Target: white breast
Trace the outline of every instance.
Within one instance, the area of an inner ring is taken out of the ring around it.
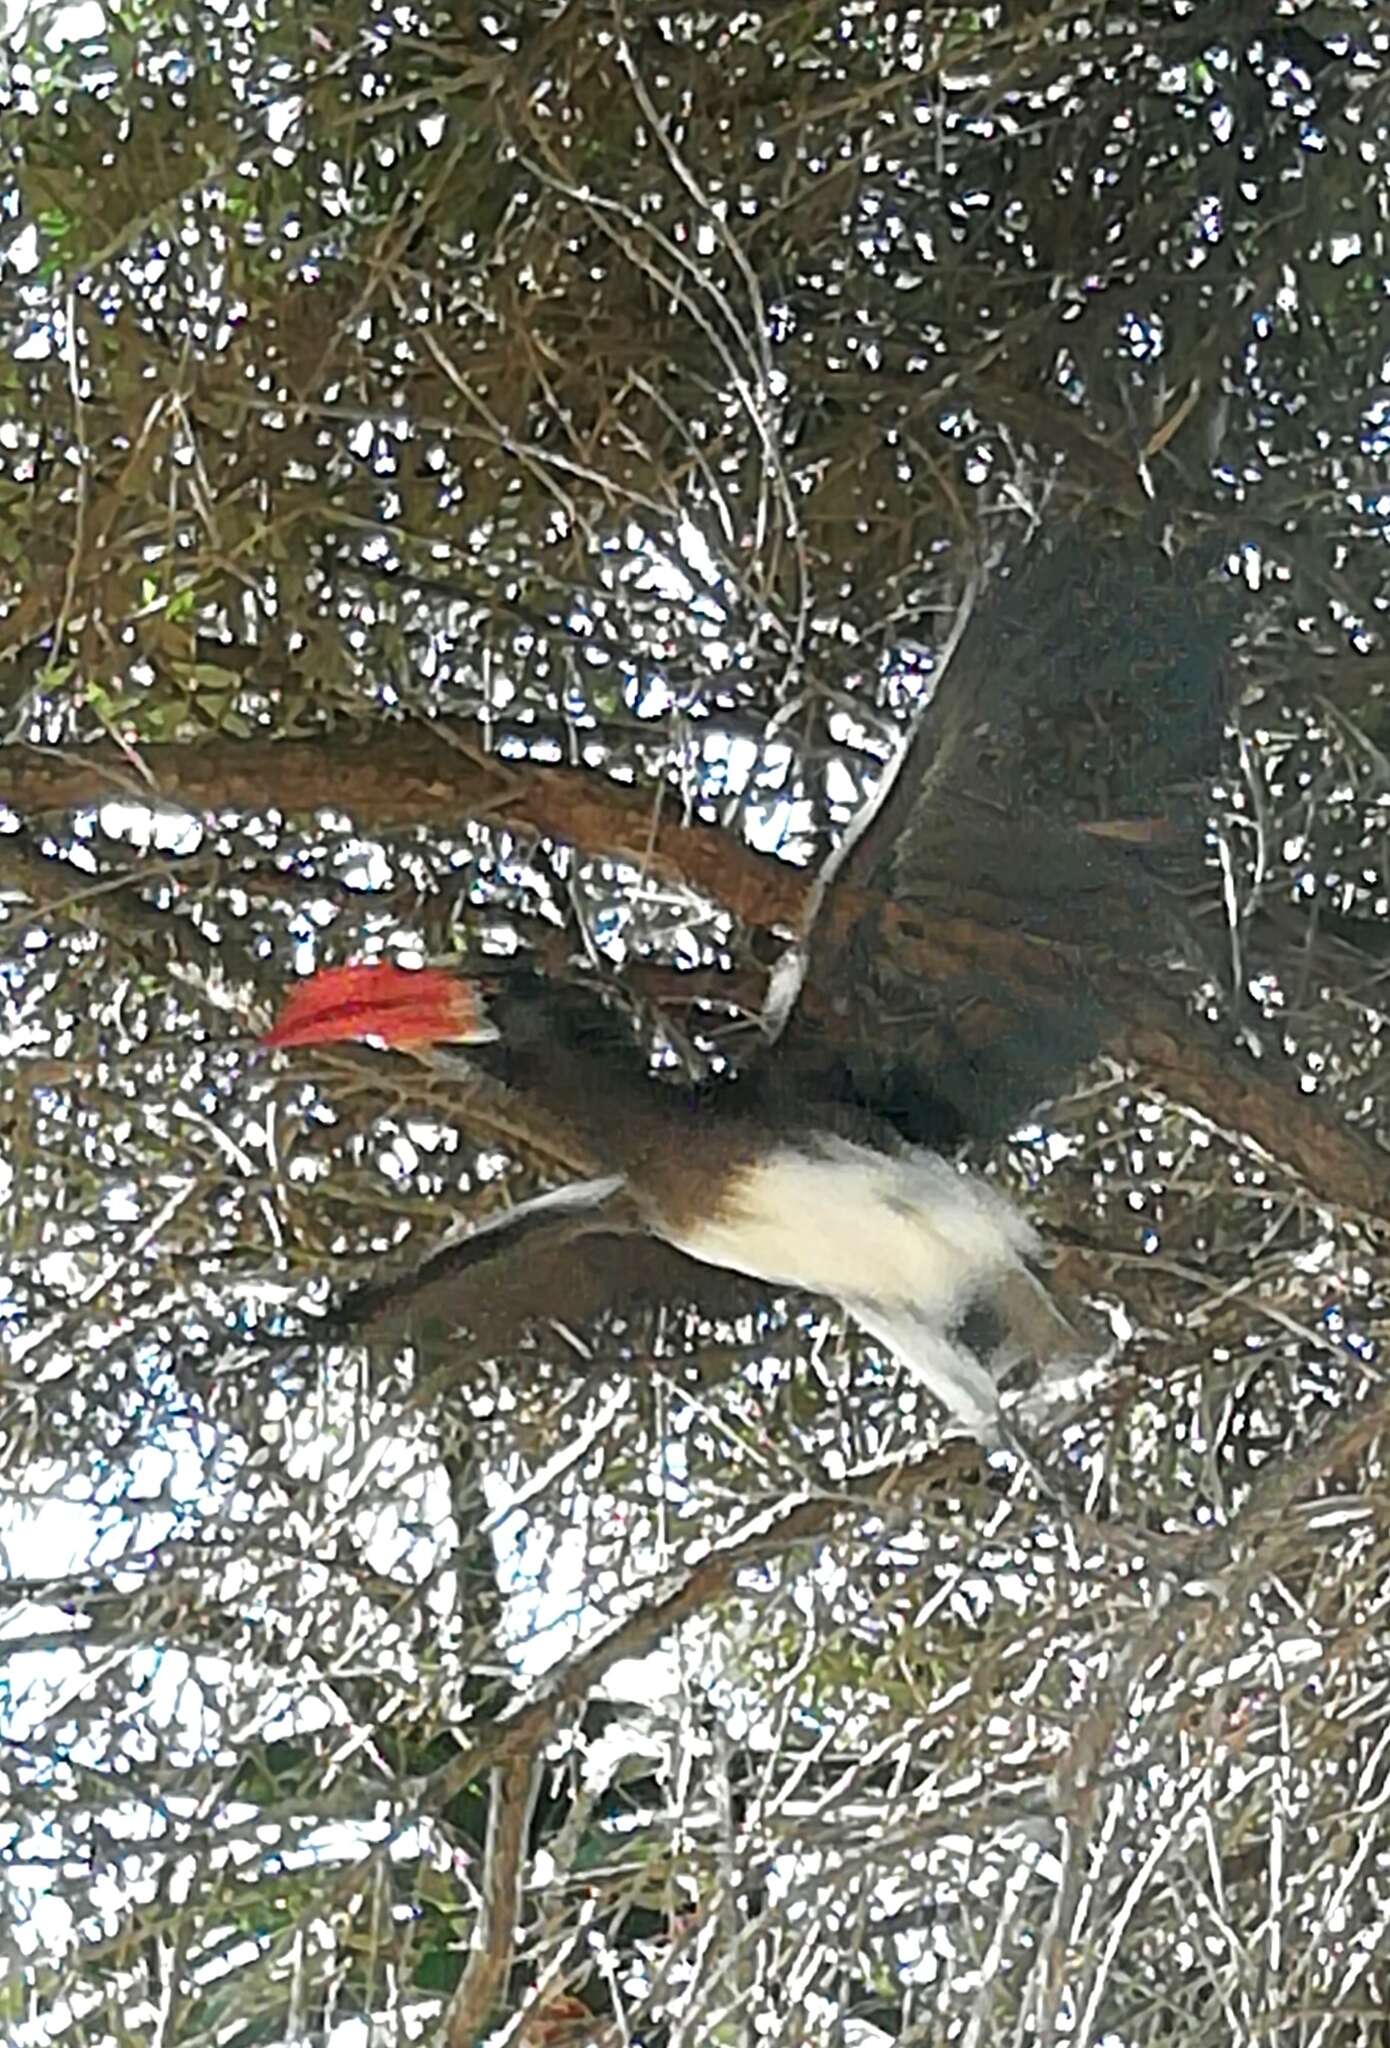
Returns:
[[[1021,1259],[1036,1249],[1036,1237],[1025,1219],[996,1191],[929,1152],[886,1157],[843,1139],[826,1136],[804,1145],[788,1144],[749,1167],[722,1200],[718,1216],[663,1235],[694,1258],[772,1282],[830,1296],[843,1303],[867,1299],[884,1307],[903,1302],[929,1320],[950,1323],[991,1280],[1017,1268]]]

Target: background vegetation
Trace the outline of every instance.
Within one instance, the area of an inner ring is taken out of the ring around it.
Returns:
[[[1390,1997],[1390,1686],[1387,1682],[1382,1033],[1387,881],[1387,31],[1368,4],[767,5],[173,7],[31,13],[0,58],[0,899],[5,1327],[0,2028],[16,2043],[787,2042],[1371,2043]],[[370,1053],[258,1060],[253,1039],[295,971],[361,954],[508,955],[606,972],[681,1062],[748,1055],[771,968],[802,928],[812,878],[914,732],[899,787],[918,801],[948,714],[971,773],[837,885],[804,1007],[850,1068],[873,1060],[902,983],[940,998],[902,1056],[945,1065],[1019,969],[1000,933],[1056,942],[1047,1060],[1074,1068],[1075,1093],[1000,1131],[967,1114],[1120,1341],[1112,1374],[1068,1440],[1092,1510],[1068,1517],[948,1441],[886,1360],[823,1314],[614,1239],[560,1245],[432,1305],[405,1280],[307,1340],[308,1318],[577,1166],[541,1116]],[[1139,849],[1102,914],[1076,847]],[[956,636],[955,692],[916,724]],[[922,926],[895,932],[908,861]]]

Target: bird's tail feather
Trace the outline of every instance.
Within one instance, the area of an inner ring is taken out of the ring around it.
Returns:
[[[917,1303],[852,1300],[844,1304],[869,1335],[893,1352],[912,1376],[927,1388],[958,1424],[989,1447],[1010,1447],[1011,1423],[1047,1427],[1081,1392],[1098,1359],[1098,1348],[1089,1344],[1034,1273],[1020,1263],[995,1279],[976,1306],[989,1312],[981,1318],[968,1313],[949,1326]],[[972,1332],[988,1331],[982,1340]]]
[[[911,1304],[900,1302],[886,1304],[851,1299],[845,1305],[868,1334],[886,1347],[968,1432],[986,1444],[997,1441],[1001,1411],[998,1386],[988,1366],[968,1348],[951,1338],[938,1323],[920,1314]]]

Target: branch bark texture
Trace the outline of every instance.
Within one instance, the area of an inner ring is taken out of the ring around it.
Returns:
[[[953,988],[998,990],[997,1016],[973,996],[950,1019],[973,1058],[972,1038],[1044,1012],[1068,1020],[1088,1001],[1096,1008],[1095,1040],[1224,1129],[1246,1135],[1301,1177],[1316,1197],[1390,1223],[1390,1160],[1380,1146],[1296,1090],[1294,1074],[1258,1068],[1240,1048],[1221,1042],[1156,980],[1137,977],[1134,958],[1108,965],[1088,917],[1100,893],[1084,898],[1087,923],[1068,932],[1053,914],[1030,923],[1011,913],[1009,891],[972,886],[957,870],[938,889],[839,887],[831,894],[804,1003],[822,1041],[833,1045],[846,1025],[847,993],[862,998],[873,962],[890,963],[895,993],[884,1007],[901,1012],[901,990],[916,990],[919,1008],[951,1013]],[[623,859],[717,901],[752,927],[798,929],[811,900],[811,878],[740,843],[723,829],[666,816],[661,793],[636,792],[590,769],[500,763],[448,729],[400,727],[366,745],[335,736],[291,741],[223,740],[147,746],[139,756],[149,781],[137,787],[128,755],[104,743],[62,753],[17,746],[0,757],[0,800],[31,816],[124,797],[207,815],[230,809],[273,809],[289,814],[340,807],[368,826],[410,822],[445,828],[476,818],[559,839],[592,856]],[[925,1064],[934,1054],[920,1043],[913,1054]],[[961,818],[960,840],[979,841]]]
[[[206,815],[233,809],[305,814],[328,808],[348,812],[365,827],[423,823],[442,831],[476,819],[565,841],[587,854],[618,860],[708,896],[756,927],[795,923],[804,901],[806,881],[798,871],[755,853],[718,826],[683,822],[661,792],[634,790],[592,769],[505,763],[476,749],[471,734],[442,724],[375,730],[368,744],[331,734],[308,740],[211,740],[144,745],[137,756],[146,780],[134,773],[131,756],[107,742],[59,753],[17,746],[0,757],[0,802],[32,815],[124,799]]]

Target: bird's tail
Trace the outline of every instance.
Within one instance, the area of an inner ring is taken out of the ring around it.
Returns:
[[[989,1279],[967,1309],[948,1322],[917,1303],[856,1300],[845,1303],[866,1332],[892,1351],[959,1424],[985,1446],[1017,1449],[1018,1427],[1043,1427],[1081,1395],[1101,1353],[1065,1314],[1041,1279],[1021,1260]]]
[[[862,1328],[895,1356],[965,1430],[986,1445],[1002,1441],[999,1431],[1002,1414],[999,1387],[987,1362],[945,1330],[939,1321],[924,1314],[910,1303],[851,1300],[845,1304]]]

